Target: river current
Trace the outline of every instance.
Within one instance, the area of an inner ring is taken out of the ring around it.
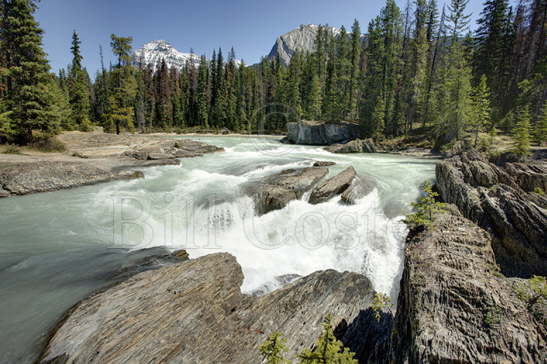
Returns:
[[[403,262],[404,239],[407,232],[402,220],[418,196],[420,183],[434,178],[434,161],[384,154],[332,154],[319,147],[284,145],[274,138],[228,137],[191,137],[224,148],[225,152],[180,161],[180,165],[147,168],[144,179],[118,182],[0,200],[0,356],[0,363],[32,362],[50,329],[66,310],[93,291],[112,283],[109,273],[130,264],[136,250],[160,246],[173,250],[186,249],[192,258],[216,252],[228,252],[234,255],[242,267],[245,277],[242,290],[248,293],[265,292],[279,287],[285,280],[276,278],[302,276],[324,269],[359,272],[367,276],[377,290],[396,298]],[[259,183],[265,177],[289,168],[310,166],[317,160],[336,162],[329,170],[329,177],[350,166],[375,185],[374,191],[350,206],[340,203],[339,196],[318,205],[308,204],[306,195],[283,209],[258,217],[255,213],[253,200],[244,193],[245,186]]]

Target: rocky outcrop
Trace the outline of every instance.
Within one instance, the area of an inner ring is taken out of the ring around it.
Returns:
[[[525,303],[517,297],[510,281],[498,273],[489,234],[463,217],[446,213],[438,218],[433,227],[429,231],[413,232],[407,240],[406,257],[390,349],[391,363],[538,363],[544,361],[546,328],[530,314]]]
[[[42,355],[41,362],[108,363],[146,362],[151,363],[260,363],[261,359],[258,348],[271,332],[281,331],[287,339],[288,355],[293,357],[303,349],[311,347],[321,330],[319,323],[330,313],[337,328],[336,332],[353,350],[363,354],[373,352],[377,342],[386,341],[389,334],[389,312],[381,313],[384,318],[377,324],[370,309],[374,294],[370,281],[364,276],[354,273],[339,273],[331,270],[318,272],[294,282],[283,288],[259,297],[248,296],[239,292],[244,276],[234,257],[227,254],[214,254],[157,270],[141,273],[101,293],[96,294],[76,305],[54,331]]]
[[[156,160],[182,158],[187,158],[203,156],[204,154],[222,151],[224,149],[212,145],[190,140],[167,140],[156,144],[148,145],[144,147],[136,146],[130,150],[125,151],[122,155],[124,157],[129,157],[141,160]]]
[[[298,51],[304,54],[313,52],[315,49],[315,43],[319,26],[312,24],[307,25],[302,25],[298,28],[291,31],[277,38],[276,42],[273,47],[268,56],[270,60],[280,59],[285,65],[288,65],[294,53]],[[338,34],[339,29],[332,27],[326,29],[333,34]]]
[[[294,144],[313,145],[330,145],[336,143],[345,142],[361,137],[361,128],[358,124],[347,122],[331,123],[327,122],[305,121],[301,121],[299,122],[292,122],[287,124],[287,142]]]
[[[364,140],[360,139],[356,139],[350,141],[346,143],[330,145],[324,149],[332,153],[374,153],[384,151],[376,145],[372,139],[366,139]]]
[[[507,163],[503,165],[504,168],[507,172],[524,191],[532,192],[538,188],[545,192],[547,189],[547,163],[544,161],[536,161],[529,163]]]
[[[285,170],[256,183],[252,183],[246,186],[246,192],[253,196],[257,213],[262,215],[272,211],[284,208],[292,200],[300,199],[304,193],[308,191],[320,180],[328,173],[328,169],[323,167],[308,167],[310,168],[291,169]]]
[[[113,172],[107,169],[102,169],[86,163],[55,161],[26,163],[0,169],[0,185],[5,192],[4,197],[57,190],[117,180],[123,180],[141,178],[145,177],[142,172],[128,171]]]
[[[508,164],[505,168],[496,166],[474,151],[468,151],[439,163],[436,168],[437,187],[443,200],[457,205],[462,214],[491,233],[494,238],[493,245],[497,260],[505,274],[511,276],[528,276],[532,274],[547,275],[547,245],[544,240],[547,235],[547,216],[545,199],[539,195],[528,193],[519,186],[530,188],[542,183],[545,177],[544,170],[534,167],[526,167],[521,164]]]
[[[329,179],[320,183],[315,187],[314,187],[310,196],[309,201],[312,204],[316,204],[324,202],[330,199],[336,195],[340,194],[347,190],[351,185],[357,174],[353,167],[348,167],[347,169]]]

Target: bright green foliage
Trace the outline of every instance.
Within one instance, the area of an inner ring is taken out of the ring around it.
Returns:
[[[513,130],[513,135],[514,143],[513,147],[515,153],[521,156],[528,156],[530,153],[530,115],[528,106],[523,106],[519,111],[516,124]]]
[[[487,129],[492,129],[491,120],[490,93],[488,88],[486,75],[482,75],[478,86],[473,90],[472,101],[472,111],[469,118],[468,127],[469,132],[474,135],[474,145],[476,146],[478,142],[479,133]]]
[[[536,145],[543,146],[546,142],[547,144],[547,102],[545,102],[540,116],[536,123],[534,130],[534,141],[538,144]]]
[[[268,338],[261,346],[259,350],[263,358],[265,364],[285,364],[290,362],[285,356],[288,350],[285,344],[287,340],[283,338],[281,333],[273,332]]]
[[[438,193],[433,191],[431,183],[426,181],[421,187],[425,195],[419,198],[418,202],[412,203],[415,213],[408,215],[405,219],[405,223],[412,227],[421,226],[429,227],[433,223],[435,215],[436,214],[444,210],[444,203],[441,203],[436,200],[439,195]]]
[[[376,292],[374,298],[373,304],[372,304],[371,308],[374,313],[376,321],[380,321],[382,314],[383,311],[390,308],[391,306],[391,300],[389,296],[385,294]]]
[[[335,337],[332,322],[332,317],[329,316],[322,325],[323,327],[323,331],[317,341],[313,350],[305,350],[299,354],[300,364],[356,364],[359,362],[354,357],[354,353],[350,352],[348,348],[343,348],[343,344]]]

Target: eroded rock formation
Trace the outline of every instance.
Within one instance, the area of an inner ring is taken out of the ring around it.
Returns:
[[[546,177],[544,162],[540,162],[535,166],[509,163],[506,167],[499,167],[489,162],[480,154],[474,151],[468,151],[439,163],[436,168],[437,186],[444,201],[457,205],[463,215],[491,233],[494,238],[493,246],[497,261],[501,266],[504,274],[511,276],[547,275],[547,246],[546,242],[547,230],[547,200],[539,194],[525,192],[521,186],[529,190],[543,183]]]
[[[390,351],[391,363],[538,363],[544,361],[546,332],[543,322],[536,320],[527,309],[527,304],[517,297],[510,281],[499,273],[488,233],[463,217],[447,213],[438,218],[433,228],[428,231],[417,232],[407,240],[406,259]]]
[[[358,124],[347,122],[332,123],[326,122],[304,121],[292,122],[287,124],[287,134],[286,141],[293,144],[314,145],[330,145],[336,143],[345,142],[361,137],[361,128]]]
[[[367,277],[354,273],[339,273],[331,270],[318,272],[298,280],[281,289],[259,297],[244,295],[240,290],[243,274],[234,257],[228,254],[213,254],[204,257],[160,269],[139,274],[120,284],[81,302],[69,313],[53,334],[40,362],[110,363],[147,362],[196,363],[259,363],[261,359],[258,348],[270,333],[280,330],[287,339],[288,354],[291,358],[303,349],[311,347],[321,331],[320,323],[329,313],[333,314],[338,333],[356,351],[369,352],[375,348],[376,343],[385,341],[389,332],[389,318],[375,324],[370,308],[375,294]]]

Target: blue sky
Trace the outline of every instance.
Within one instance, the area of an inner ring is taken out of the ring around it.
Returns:
[[[221,47],[227,51],[233,46],[237,57],[245,60],[247,64],[257,63],[261,56],[268,54],[277,37],[302,24],[326,24],[350,28],[354,18],[358,19],[364,31],[370,19],[378,14],[385,1],[380,0],[178,0],[47,0],[42,2],[36,16],[45,32],[44,46],[54,70],[64,67],[71,62],[70,48],[71,34],[74,29],[80,34],[84,64],[92,75],[99,67],[99,44],[103,47],[107,66],[111,58],[109,39],[111,33],[124,36],[133,36],[135,49],[152,40],[165,39],[181,51],[188,52],[192,47],[196,53],[210,55],[213,49]],[[482,0],[470,0],[468,8],[475,18],[482,8]],[[403,7],[407,0],[398,0],[399,6]]]

